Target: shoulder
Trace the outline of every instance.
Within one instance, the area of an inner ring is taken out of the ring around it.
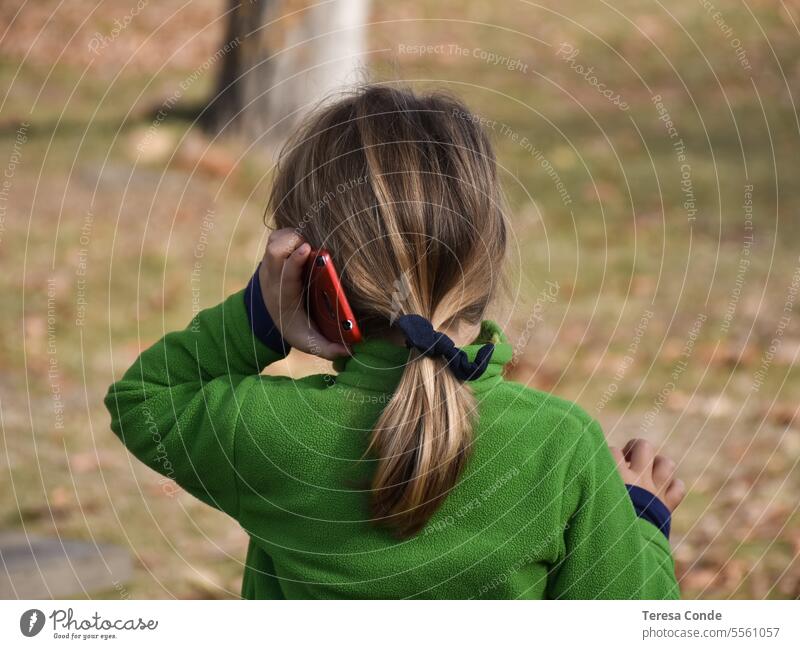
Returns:
[[[597,422],[578,404],[550,393],[534,389],[514,381],[505,380],[497,388],[497,397],[506,405],[514,404],[514,411],[517,415],[543,417],[549,419],[563,420],[568,427],[578,429],[583,429],[593,426],[598,426]]]
[[[503,429],[517,431],[522,442],[561,455],[573,455],[580,449],[588,450],[606,442],[600,424],[578,404],[546,392],[530,388],[517,382],[505,380],[492,393],[491,405],[487,409],[490,421],[493,419],[502,424]]]
[[[544,477],[558,485],[563,515],[574,510],[582,499],[589,497],[600,476],[616,475],[616,465],[609,450],[602,428],[597,420],[591,416],[578,404],[551,394],[530,388],[513,381],[504,381],[499,395],[501,410],[506,412],[503,428],[511,433],[516,442],[518,456],[525,458],[524,465],[534,480],[539,481]]]
[[[609,454],[600,425],[578,404],[546,392],[532,389],[513,381],[502,381],[479,404],[479,435],[476,448],[482,459],[497,457],[502,465],[517,468],[520,476],[517,483],[525,494],[525,501],[531,503],[538,513],[532,515],[539,517],[541,512],[548,511],[562,523],[590,492],[597,462]]]

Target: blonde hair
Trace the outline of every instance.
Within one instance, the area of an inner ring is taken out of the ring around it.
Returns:
[[[497,286],[507,244],[502,195],[493,150],[478,121],[459,100],[440,92],[424,94],[382,85],[369,85],[313,112],[286,146],[280,157],[268,205],[278,228],[295,228],[314,246],[328,248],[337,264],[346,293],[366,337],[387,334],[395,317],[415,313],[429,319],[437,330],[480,321]],[[377,457],[377,467],[372,484],[372,516],[402,537],[411,536],[422,528],[457,481],[471,449],[474,405],[473,393],[450,373],[442,359],[426,357],[412,349],[396,391],[375,425],[369,450]]]

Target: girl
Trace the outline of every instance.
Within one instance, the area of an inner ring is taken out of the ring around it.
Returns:
[[[269,238],[263,260],[246,289],[200,314],[190,328],[169,334],[144,353],[105,397],[115,432],[135,456],[205,502],[231,515],[251,536],[241,593],[248,598],[671,598],[679,596],[668,539],[670,514],[684,496],[681,482],[673,478],[674,465],[640,439],[610,451],[600,426],[576,405],[502,378],[512,348],[496,323],[481,321],[500,279],[508,234],[493,150],[477,119],[455,98],[374,85],[320,109],[306,121],[281,157],[268,205],[278,227]],[[302,272],[312,246],[330,250],[366,340],[350,348],[322,338],[304,311]],[[335,361],[336,376],[316,375],[298,380],[260,375],[265,366],[284,357],[292,346]]]

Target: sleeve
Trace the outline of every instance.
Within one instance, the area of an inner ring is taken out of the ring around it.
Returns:
[[[200,500],[235,517],[239,508],[234,443],[243,398],[265,366],[284,357],[289,350],[272,321],[262,300],[256,272],[246,289],[231,296],[219,305],[199,312],[186,329],[170,333],[141,354],[120,380],[109,388],[104,402],[111,415],[111,428],[134,456],[159,473],[171,479]]]
[[[564,535],[565,555],[551,571],[548,581],[548,596],[552,598],[577,599],[676,599],[680,597],[669,542],[663,530],[653,522],[653,515],[641,508],[635,509],[628,491],[622,481],[599,424],[593,420],[578,444],[567,476],[566,503],[575,503],[571,513],[567,512]],[[649,504],[656,498],[650,494]]]

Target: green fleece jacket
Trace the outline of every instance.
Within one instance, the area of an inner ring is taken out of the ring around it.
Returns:
[[[241,593],[245,598],[674,598],[679,596],[669,544],[659,522],[634,505],[617,471],[600,426],[578,406],[503,378],[503,368],[511,359],[512,348],[496,325],[486,321],[475,344],[464,348],[471,360],[484,341],[496,343],[490,366],[480,378],[469,383],[479,407],[471,456],[456,486],[419,535],[401,541],[370,521],[368,487],[376,460],[365,455],[372,427],[401,376],[409,350],[381,340],[367,340],[355,346],[353,356],[335,367],[338,373],[296,379],[259,375],[266,366],[283,357],[285,348],[251,282],[248,290],[232,295],[220,305],[200,312],[187,329],[171,333],[144,352],[106,396],[113,431],[139,460],[177,483],[200,500],[231,515],[251,537]]]

